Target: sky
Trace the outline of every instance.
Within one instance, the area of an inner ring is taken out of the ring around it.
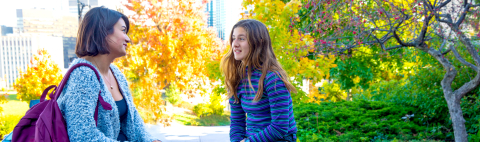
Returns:
[[[0,0],[0,25],[3,25],[11,27],[16,27],[16,9],[24,9],[41,8],[57,10],[61,10],[62,8],[66,10],[68,9],[68,0]],[[240,14],[242,10],[241,4],[242,0],[225,0],[226,18],[226,24],[225,31],[227,35],[230,33],[231,29],[236,22],[241,18]],[[121,7],[121,2],[126,0],[98,0],[100,5],[103,5],[108,8],[115,9]]]

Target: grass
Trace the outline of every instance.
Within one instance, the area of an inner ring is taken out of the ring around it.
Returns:
[[[183,125],[198,126],[225,126],[230,125],[230,121],[229,116],[230,118],[230,113],[225,113],[221,115],[215,115],[215,114],[207,116],[201,117],[197,117],[196,115],[187,113],[178,113],[174,114],[174,119],[179,122],[183,123]]]
[[[0,105],[3,109],[2,115],[21,115],[21,116],[25,115],[25,113],[29,108],[29,104],[27,102],[23,102],[18,100],[9,100],[7,103],[1,104]]]
[[[18,96],[15,94],[11,94],[13,95],[8,95],[8,98],[6,98],[10,101],[19,101],[16,97]]]
[[[16,125],[25,114],[26,112],[29,108],[28,104],[25,102],[20,101],[16,100],[10,100],[6,103],[0,105],[3,109],[3,111],[0,115],[0,138],[3,139],[3,136],[12,132],[14,128]],[[11,95],[10,94],[9,99]]]
[[[192,120],[194,120],[198,118],[197,116],[186,113],[177,113],[179,114],[174,114],[174,119],[179,122],[180,122],[184,125],[192,125]]]
[[[197,126],[225,126],[230,125],[230,121],[229,117],[231,116],[227,115],[218,115],[215,114],[207,116],[198,118],[193,120],[192,123],[193,124],[195,124]]]

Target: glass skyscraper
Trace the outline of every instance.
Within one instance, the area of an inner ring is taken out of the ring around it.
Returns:
[[[207,17],[207,22],[209,27],[215,27],[216,30],[218,34],[216,35],[223,40],[227,39],[226,38],[225,28],[226,24],[226,17],[225,4],[225,0],[212,0],[208,3],[207,4],[206,11],[208,16]]]

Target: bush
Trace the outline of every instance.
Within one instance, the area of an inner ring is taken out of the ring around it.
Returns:
[[[215,114],[216,115],[221,115],[225,112],[224,111],[225,106],[221,105],[222,100],[223,100],[221,95],[216,93],[211,93],[210,95],[210,99],[208,104],[202,103],[200,103],[194,106],[193,111],[197,116],[198,117],[202,117]]]
[[[391,140],[395,139],[404,140],[427,139],[434,137],[438,137],[443,134],[434,127],[428,127],[421,122],[421,116],[416,115],[412,119],[404,120],[401,118],[408,114],[418,114],[417,109],[413,107],[395,105],[394,103],[360,100],[358,101],[325,102],[320,104],[306,103],[294,106],[294,113],[296,120],[298,132],[297,136],[300,141],[305,141],[309,140],[318,141],[364,141]]]
[[[25,114],[25,113],[29,108],[27,103],[25,102],[19,101],[15,101],[9,100],[11,101],[0,101],[0,107],[3,108],[3,112],[0,113],[0,138],[4,138],[2,137],[12,132],[14,128],[20,120]]]
[[[14,89],[18,92],[17,94],[17,98],[22,101],[28,102],[31,100],[39,99],[43,92],[48,86],[53,85],[57,85],[62,79],[62,74],[60,69],[57,64],[55,64],[48,53],[44,49],[40,49],[33,57],[30,62],[32,64],[28,66],[26,70],[19,72],[19,77],[15,81],[13,85]]]
[[[195,105],[193,109],[193,111],[197,116],[198,117],[206,116],[213,113],[212,112],[207,106],[209,105],[204,103],[200,103],[196,105]]]
[[[434,66],[416,70],[416,75],[400,80],[383,81],[372,85],[369,89],[360,94],[355,95],[354,100],[368,100],[389,102],[401,106],[408,106],[417,108],[417,115],[421,117],[419,124],[437,128],[436,131],[440,131],[444,134],[433,139],[453,140],[453,130],[449,112],[440,83],[443,78],[443,74],[444,72],[441,67]],[[480,89],[475,89],[470,92],[462,99],[461,104],[465,121],[465,125],[468,133],[475,136],[480,128],[480,113],[477,111],[480,106],[480,99],[478,94],[480,94]],[[469,81],[468,74],[459,74],[452,85],[453,89],[459,88],[462,83]]]
[[[12,132],[14,128],[23,116],[24,115],[0,115],[0,138],[3,138],[7,134],[11,133]]]
[[[180,94],[181,93],[179,89],[178,89],[176,84],[174,83],[172,83],[166,91],[166,94],[165,94],[167,98],[167,101],[171,103],[173,105],[178,105],[176,104],[180,103],[181,99]]]

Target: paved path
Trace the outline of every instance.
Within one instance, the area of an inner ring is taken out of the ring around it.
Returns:
[[[177,126],[165,127],[158,125],[147,125],[147,130],[154,137],[166,142],[229,142],[229,126]]]

